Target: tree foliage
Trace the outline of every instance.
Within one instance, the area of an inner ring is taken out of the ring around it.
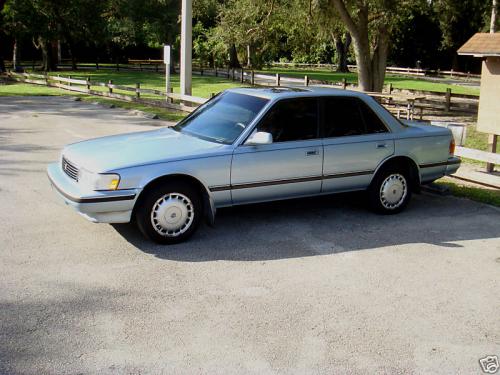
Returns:
[[[204,65],[231,66],[243,65],[258,68],[275,61],[288,61],[300,63],[336,63],[341,71],[347,70],[347,64],[356,62],[359,67],[362,86],[370,91],[380,89],[386,62],[407,66],[417,65],[448,68],[452,65],[458,69],[465,59],[456,57],[455,50],[476,32],[488,30],[491,14],[491,0],[217,0],[193,0],[193,50],[195,59]],[[6,55],[5,46],[22,46],[16,50],[25,51],[36,47],[46,69],[55,69],[57,46],[61,45],[66,57],[71,57],[74,63],[81,58],[94,60],[99,57],[118,61],[131,56],[160,58],[162,44],[172,44],[174,59],[178,53],[180,25],[180,0],[0,0],[0,54]]]

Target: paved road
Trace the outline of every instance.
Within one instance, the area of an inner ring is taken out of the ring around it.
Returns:
[[[56,159],[62,144],[90,137],[121,132],[142,130],[158,122],[62,98],[0,98],[0,374],[78,374],[243,373],[386,374],[417,373],[480,374],[478,359],[488,354],[500,354],[500,212],[491,207],[460,199],[422,194],[416,197],[406,212],[398,216],[377,216],[366,211],[359,194],[219,210],[216,228],[203,227],[190,242],[168,248],[144,241],[132,226],[95,225],[54,202],[45,173],[47,163]]]

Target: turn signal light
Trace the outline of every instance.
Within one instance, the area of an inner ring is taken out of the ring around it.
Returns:
[[[453,136],[450,142],[449,149],[449,153],[450,155],[454,155],[455,149],[455,142]]]

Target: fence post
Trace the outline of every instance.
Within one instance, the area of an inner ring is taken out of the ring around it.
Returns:
[[[255,74],[253,70],[251,72],[251,85],[254,86],[255,84]]]
[[[231,71],[231,77],[234,82],[235,79],[235,71],[234,66]]]
[[[345,90],[347,86],[347,83],[346,78],[343,78],[342,81],[342,89],[343,89]]]
[[[277,87],[278,86],[279,88],[280,84],[280,74],[278,73],[276,73],[275,83]]]
[[[244,83],[244,70],[242,66],[241,71],[241,83]]]
[[[453,69],[451,69],[450,72],[450,77],[453,78]]]
[[[489,134],[488,139],[488,151],[494,153],[496,153],[497,149],[498,137],[498,135],[493,134]],[[495,164],[491,163],[487,163],[486,170],[489,173],[493,172],[495,168]]]
[[[96,70],[99,70],[99,64],[97,60],[95,64],[96,66]]]
[[[389,83],[388,86],[388,93],[391,94],[392,94],[393,86],[392,88],[392,83]]]
[[[306,74],[304,77],[304,86],[309,86],[309,78]]]
[[[70,80],[68,83],[68,86],[72,86],[72,84]],[[71,74],[70,76],[69,74],[68,77],[71,81],[72,77]]]
[[[140,83],[136,83],[136,98],[139,99],[140,97]]]
[[[86,84],[88,93],[90,93],[91,89],[90,75],[89,77],[88,75],[86,82],[87,80]]]
[[[217,66],[217,65],[214,66],[215,76],[216,78],[218,75]]]
[[[445,100],[446,98],[445,105],[445,110],[446,112],[450,112],[451,106],[451,88],[447,88],[446,91],[446,95]]]
[[[109,85],[112,85],[113,81],[111,80],[109,80],[108,83],[109,94],[112,94],[113,92],[113,90],[111,86]]]
[[[116,65],[116,71],[119,71],[119,62],[117,62]]]

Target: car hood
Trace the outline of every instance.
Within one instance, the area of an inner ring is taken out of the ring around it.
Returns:
[[[178,160],[210,154],[222,149],[224,145],[207,141],[191,136],[166,128],[156,130],[131,133],[103,137],[84,141],[68,145],[63,150],[63,156],[78,167],[93,172],[105,172],[133,166],[169,161]]]

